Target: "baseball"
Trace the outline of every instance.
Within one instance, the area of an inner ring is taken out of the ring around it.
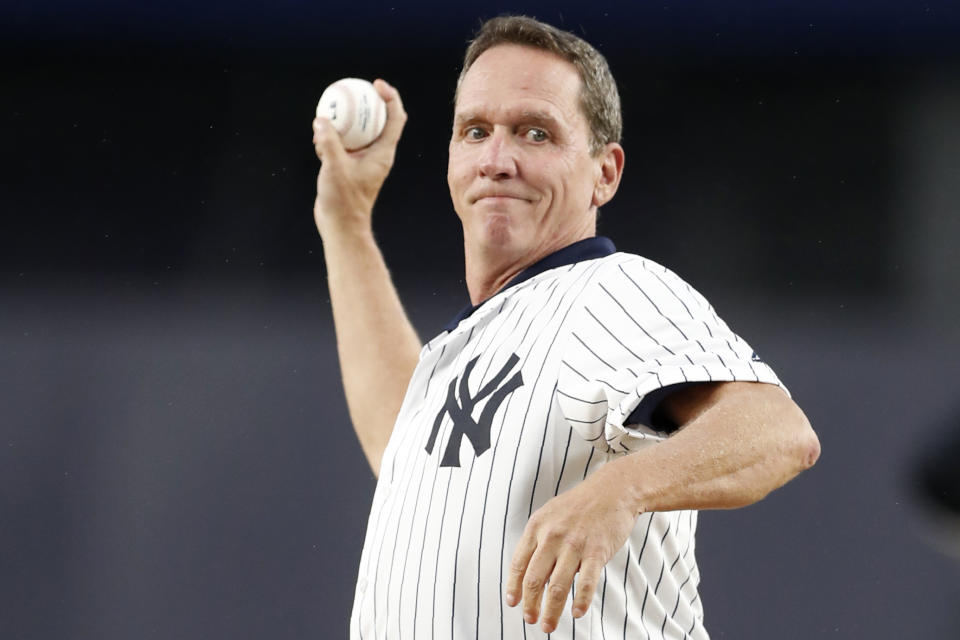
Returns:
[[[356,78],[345,78],[335,82],[326,88],[319,100],[316,111],[316,116],[328,118],[339,134],[345,149],[354,150],[365,147],[373,142],[382,132],[386,119],[386,105],[371,83],[365,80]]]

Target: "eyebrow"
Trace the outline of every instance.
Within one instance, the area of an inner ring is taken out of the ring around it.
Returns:
[[[555,130],[559,126],[559,121],[554,115],[547,111],[541,110],[523,110],[514,116],[511,114],[507,113],[507,119],[517,119],[522,122],[542,125]],[[454,116],[454,125],[459,128],[472,123],[489,121],[489,119],[482,116],[479,111],[467,111]]]

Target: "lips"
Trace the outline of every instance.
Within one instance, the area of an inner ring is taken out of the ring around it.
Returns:
[[[529,201],[529,199],[513,193],[495,192],[482,192],[470,199],[474,203],[482,201],[499,202],[505,202],[511,200]]]

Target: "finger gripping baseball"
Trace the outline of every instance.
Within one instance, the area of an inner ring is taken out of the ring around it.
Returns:
[[[356,78],[344,78],[333,83],[323,92],[317,106],[316,112],[317,118],[327,118],[333,127],[340,135],[344,148],[351,151],[367,147],[381,135],[387,120],[387,110],[385,102],[370,82]]]

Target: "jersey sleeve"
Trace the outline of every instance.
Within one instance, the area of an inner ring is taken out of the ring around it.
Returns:
[[[628,256],[601,269],[584,296],[564,341],[556,395],[562,414],[574,430],[601,451],[623,453],[666,438],[671,426],[658,420],[655,408],[666,395],[690,384],[714,381],[751,381],[782,385],[770,367],[759,359],[750,346],[727,327],[704,297],[671,271],[642,257]]]

